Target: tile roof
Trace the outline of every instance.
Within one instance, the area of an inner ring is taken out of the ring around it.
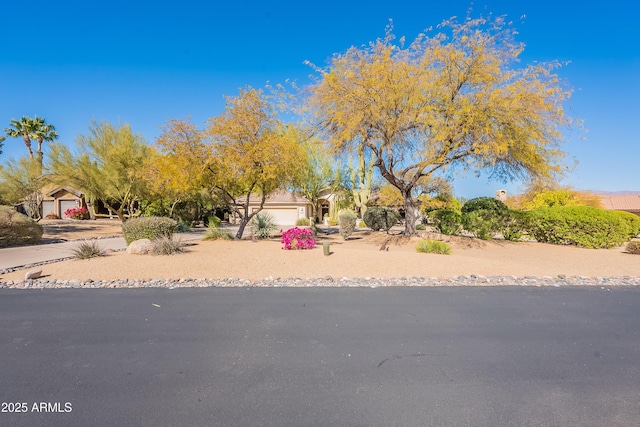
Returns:
[[[307,198],[303,197],[292,192],[284,190],[276,190],[267,197],[265,204],[305,204],[310,203]],[[250,196],[249,200],[251,204],[259,204],[261,200],[261,196],[255,194]],[[243,203],[247,198],[243,196],[237,199],[238,203]]]
[[[631,211],[636,212],[640,212],[640,194],[635,194],[631,195],[623,195],[601,196],[602,204],[605,209],[616,210]]]

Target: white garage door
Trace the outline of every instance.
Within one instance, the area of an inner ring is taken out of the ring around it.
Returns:
[[[260,213],[267,212],[272,215],[276,223],[281,226],[288,225],[295,225],[298,218],[298,210],[295,208],[290,208],[276,209],[270,208],[272,209],[263,209]]]
[[[55,214],[55,205],[53,200],[42,201],[42,215],[44,219],[49,214]]]
[[[77,202],[74,200],[61,200],[60,203],[60,207],[61,217],[64,219],[70,219],[63,213],[68,209],[77,208]]]

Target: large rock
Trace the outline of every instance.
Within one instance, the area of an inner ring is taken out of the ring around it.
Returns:
[[[152,243],[150,239],[139,239],[131,242],[127,248],[126,253],[131,254],[136,254],[143,255],[151,253],[153,247]]]
[[[31,270],[25,273],[25,280],[34,279],[40,278],[42,275],[42,270],[40,269],[34,269],[36,270]]]

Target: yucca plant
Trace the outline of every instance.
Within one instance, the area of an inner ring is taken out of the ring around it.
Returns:
[[[273,232],[277,230],[277,225],[272,215],[267,212],[257,214],[252,218],[251,223],[255,236],[261,239],[268,238]]]
[[[86,240],[79,243],[73,250],[74,257],[78,259],[87,259],[97,257],[104,256],[105,254],[102,248],[98,245],[97,241],[86,241]]]

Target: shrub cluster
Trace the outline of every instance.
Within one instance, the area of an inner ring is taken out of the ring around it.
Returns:
[[[304,249],[311,249],[315,247],[316,241],[312,235],[313,233],[311,229],[295,227],[282,233],[281,243],[283,244],[283,249],[287,250]]]
[[[123,234],[127,245],[136,240],[147,238],[151,240],[163,237],[171,238],[177,227],[177,222],[171,218],[163,217],[138,217],[127,220],[123,225]]]
[[[447,254],[451,254],[451,249],[449,245],[443,242],[434,240],[422,240],[417,243],[416,248],[417,252],[424,253]]]
[[[0,206],[0,248],[25,245],[38,243],[42,238],[43,230],[42,226],[25,215],[18,212],[10,206]]]
[[[633,220],[625,218],[620,213],[592,207],[580,206],[559,206],[531,211],[530,231],[537,241],[556,244],[573,245],[588,248],[610,248],[622,245],[638,230],[632,227]]]
[[[460,213],[451,209],[442,209],[431,212],[430,216],[436,229],[441,233],[447,235],[453,235],[457,234],[461,231],[462,217]]]
[[[349,236],[353,233],[356,227],[357,219],[356,213],[349,209],[345,209],[340,211],[338,215],[338,221],[340,233],[344,240],[347,240]]]
[[[296,222],[296,226],[311,226],[309,218],[299,218]]]
[[[184,244],[179,240],[174,240],[173,238],[165,236],[161,236],[161,237],[151,240],[152,249],[151,252],[154,255],[169,255],[183,252]]]
[[[367,208],[362,218],[365,224],[370,228],[375,231],[383,230],[387,232],[392,226],[396,224],[400,216],[397,211],[391,208],[382,206],[376,206]]]
[[[251,220],[251,226],[256,237],[262,239],[269,238],[272,233],[277,230],[277,225],[274,218],[271,214],[267,212],[263,212],[255,215]]]
[[[464,203],[461,209],[461,213],[463,214],[475,211],[482,210],[492,211],[499,212],[504,212],[508,210],[508,207],[501,201],[497,199],[488,197],[480,197],[471,199]]]

